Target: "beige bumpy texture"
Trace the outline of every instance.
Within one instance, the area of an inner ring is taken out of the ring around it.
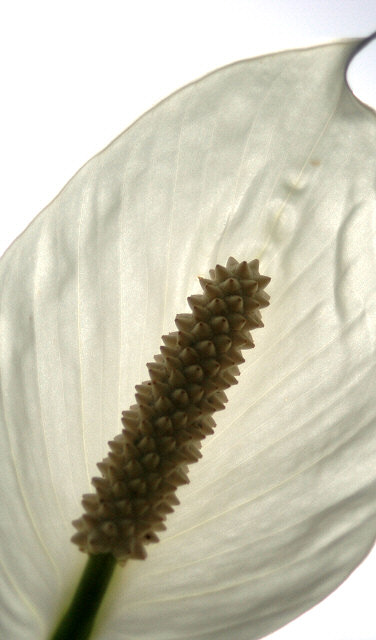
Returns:
[[[129,558],[146,558],[145,544],[158,541],[157,532],[165,529],[164,519],[179,502],[175,494],[178,486],[188,483],[187,465],[200,459],[200,441],[213,432],[215,424],[211,414],[224,408],[227,398],[223,390],[237,383],[238,365],[244,361],[240,351],[254,346],[249,330],[263,326],[259,309],[268,305],[269,296],[263,290],[271,279],[258,273],[258,260],[239,262],[230,257],[225,267],[218,265],[210,273],[211,279],[199,278],[204,293],[187,298],[192,314],[178,314],[175,321],[178,331],[162,337],[164,344],[153,362],[147,364],[150,380],[136,386],[136,404],[123,413],[124,430],[109,443],[110,451],[107,458],[97,465],[103,477],[91,480],[97,493],[84,495],[82,503],[86,513],[72,523],[78,531],[71,539],[82,550],[91,554],[112,553],[121,565]]]

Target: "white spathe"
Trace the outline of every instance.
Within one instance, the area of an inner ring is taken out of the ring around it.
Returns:
[[[260,272],[270,276],[271,306],[263,312],[265,328],[253,332],[257,348],[247,352],[238,385],[230,391],[227,409],[218,415],[216,433],[202,444],[203,459],[191,468],[191,483],[177,492],[181,501],[158,544],[149,546],[147,561],[132,561],[118,570],[93,638],[100,640],[254,640],[268,634],[322,599],[347,577],[371,548],[376,534],[376,340],[376,255],[375,234],[376,176],[376,114],[356,100],[344,82],[345,66],[358,41],[346,41],[304,50],[284,52],[230,65],[180,90],[147,113],[102,152],[87,163],[3,256],[0,265],[1,470],[0,551],[2,610],[0,636],[21,640],[47,637],[69,599],[86,559],[68,540],[74,531],[69,521],[81,515],[80,495],[91,490],[90,477],[99,474],[94,464],[107,454],[107,441],[121,430],[120,413],[133,403],[134,385],[148,377],[145,365],[159,349],[160,335],[174,329],[174,315],[187,310],[186,296],[201,291],[196,278],[232,255],[241,261],[260,257]]]

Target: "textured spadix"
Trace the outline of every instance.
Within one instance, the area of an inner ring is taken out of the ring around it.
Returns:
[[[72,524],[79,530],[72,539],[82,550],[92,554],[111,553],[123,564],[128,558],[146,558],[145,543],[160,541],[155,531],[162,531],[166,528],[163,522],[178,501],[175,494],[178,486],[190,482],[186,473],[187,465],[201,458],[199,448],[201,440],[214,431],[213,413],[224,408],[227,397],[223,390],[238,382],[234,376],[239,374],[238,365],[244,361],[240,351],[254,346],[249,329],[263,326],[259,309],[268,305],[269,296],[263,290],[271,279],[258,273],[258,260],[240,263],[230,257],[225,267],[220,265],[210,272],[211,279],[199,279],[205,293],[187,298],[193,313],[177,315],[175,321],[178,331],[162,337],[164,344],[160,352],[148,366],[150,380],[136,386],[136,404],[123,414],[124,431],[110,442],[111,453],[98,465],[103,477],[92,479],[97,493],[85,495],[82,502],[86,513]]]
[[[86,558],[69,541],[82,496],[106,451],[106,442],[118,432],[120,412],[131,404],[135,385],[148,376],[145,364],[159,348],[160,336],[174,330],[173,314],[187,309],[186,297],[195,291],[195,277],[231,255],[260,258],[264,272],[272,277],[273,306],[265,310],[265,326],[242,368],[240,383],[229,390],[229,408],[217,414],[216,433],[202,442],[202,460],[189,471],[190,483],[179,488],[180,507],[168,516],[168,527],[143,563],[130,560],[117,577],[103,624],[96,629],[96,639],[179,640],[253,640],[271,632],[327,595],[352,571],[373,544],[376,528],[376,322],[376,266],[375,221],[376,131],[375,114],[354,99],[344,82],[344,68],[357,42],[346,42],[300,51],[288,52],[233,64],[186,87],[146,114],[97,157],[92,158],[1,259],[0,398],[1,515],[0,522],[0,636],[20,640],[46,637],[71,593]]]

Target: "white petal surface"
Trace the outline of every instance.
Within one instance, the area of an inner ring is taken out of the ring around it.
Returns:
[[[217,433],[202,444],[203,459],[190,470],[191,484],[178,490],[181,504],[168,519],[168,527],[159,544],[150,548],[146,562],[132,561],[118,572],[94,636],[99,640],[229,640],[251,640],[265,636],[323,598],[349,574],[371,548],[376,532],[375,334],[376,302],[375,199],[376,183],[376,115],[353,98],[344,81],[344,68],[357,42],[353,41],[283,53],[230,65],[186,87],[151,110],[82,169],[1,258],[0,364],[1,374],[0,453],[3,472],[0,531],[3,611],[0,635],[21,640],[47,636],[68,600],[85,560],[70,543],[71,520],[81,515],[80,496],[89,490],[96,463],[107,453],[107,440],[120,431],[120,412],[133,403],[134,385],[146,378],[146,364],[159,349],[160,335],[174,329],[174,314],[187,310],[186,296],[199,290],[196,277],[233,254],[238,259],[260,258],[262,274],[271,275],[271,305],[263,314],[265,329],[255,332],[256,350],[247,353],[238,385],[230,391],[228,408],[218,416]]]

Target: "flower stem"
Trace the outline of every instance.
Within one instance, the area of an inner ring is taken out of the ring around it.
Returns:
[[[96,555],[90,555],[79,583],[77,589],[69,606],[51,637],[50,640],[85,640],[89,637],[93,627],[97,613],[116,565],[116,561],[112,554],[100,554]]]

